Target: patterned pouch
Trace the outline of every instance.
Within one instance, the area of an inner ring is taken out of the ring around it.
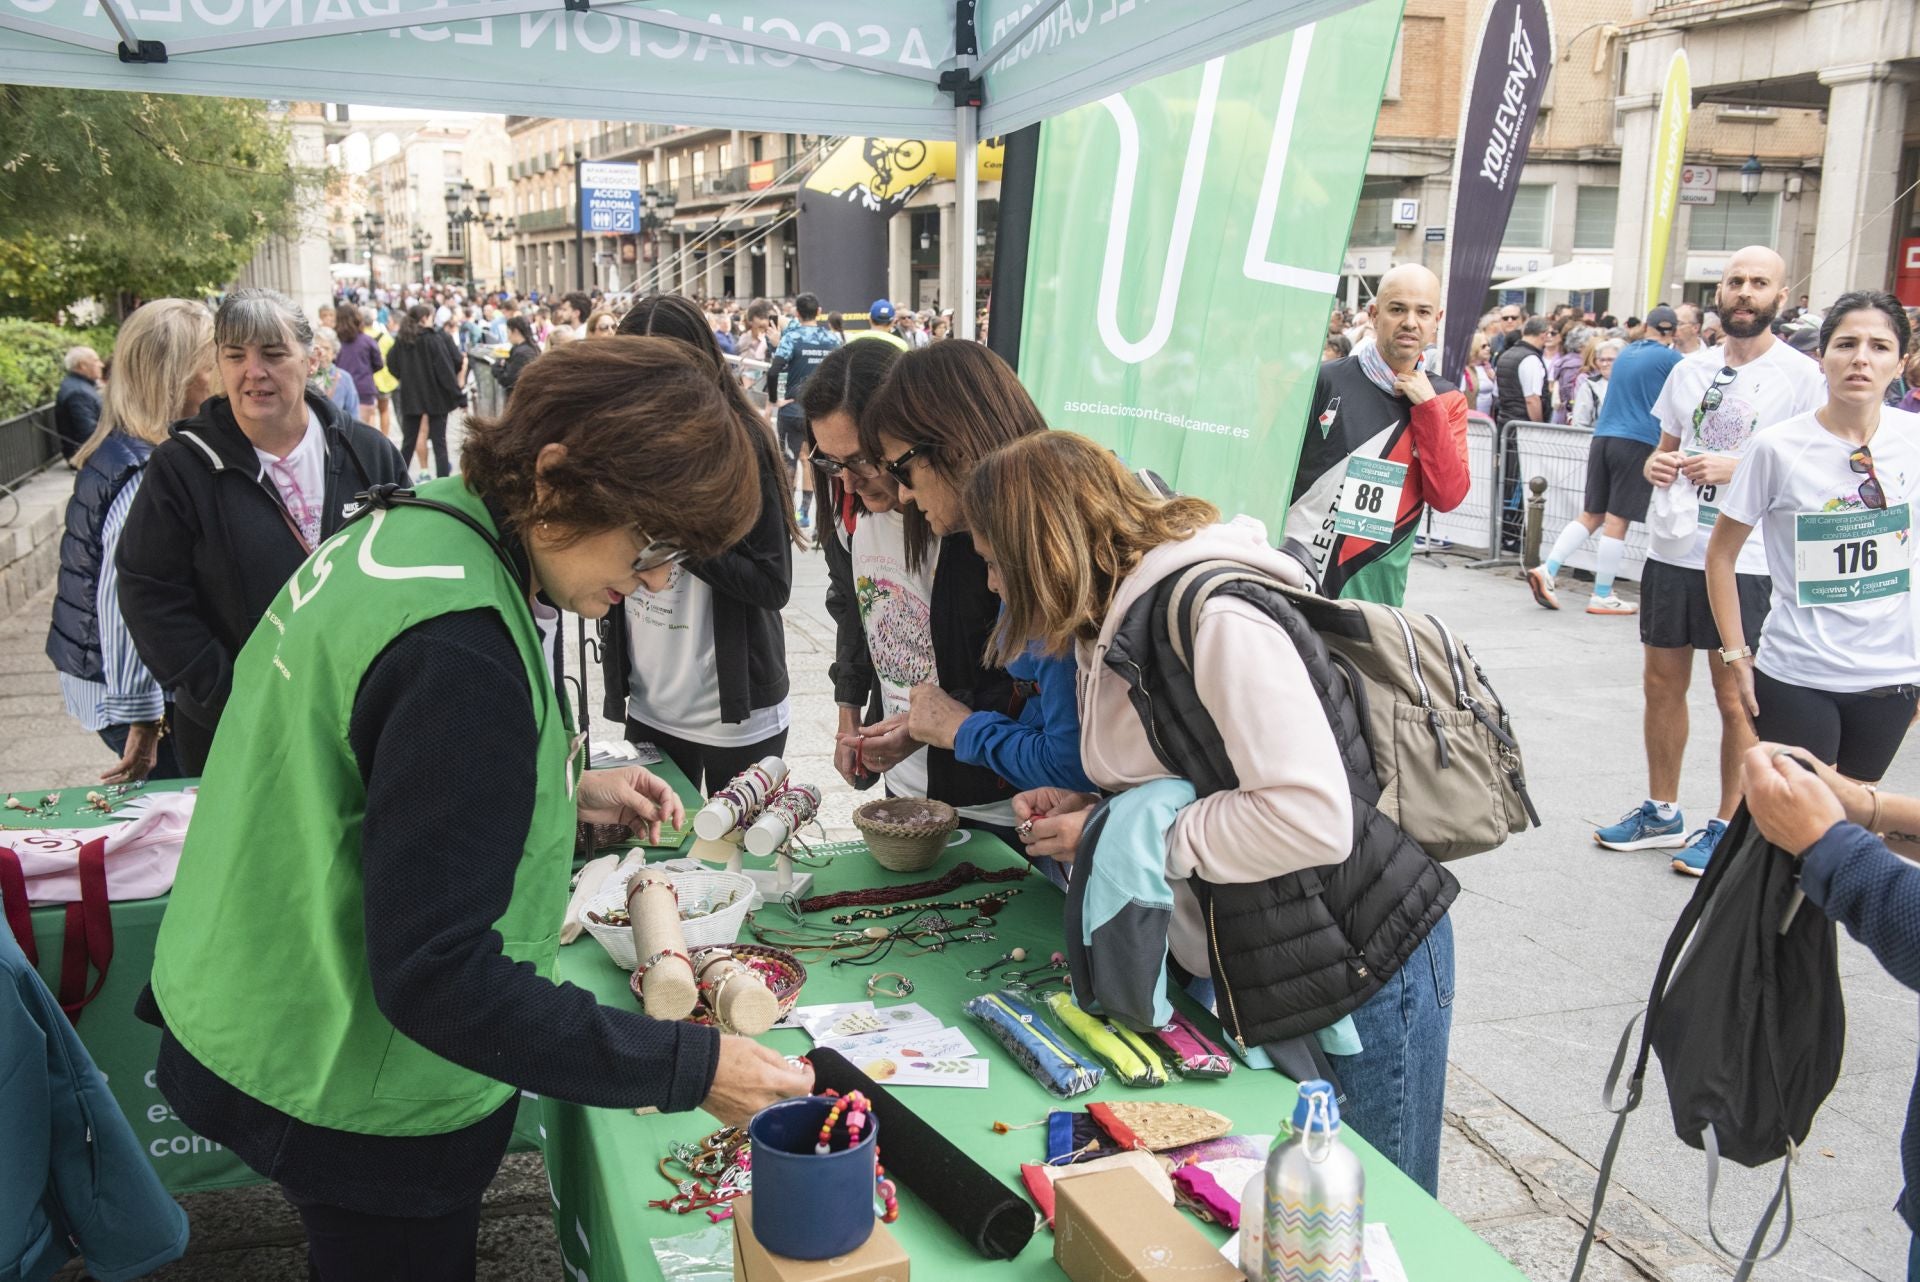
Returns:
[[[1233,1070],[1232,1058],[1223,1049],[1204,1035],[1190,1019],[1176,1010],[1169,1023],[1158,1028],[1148,1035],[1160,1048],[1167,1063],[1183,1077],[1215,1078],[1228,1076]]]
[[[979,996],[967,1002],[963,1009],[983,1026],[1048,1092],[1059,1098],[1069,1098],[1095,1089],[1104,1077],[1104,1070],[1072,1050],[1064,1037],[1015,994],[1004,990]]]

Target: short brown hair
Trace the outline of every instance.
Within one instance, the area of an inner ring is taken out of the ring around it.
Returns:
[[[924,449],[932,467],[956,490],[964,490],[976,464],[1008,441],[1049,430],[1043,416],[1010,367],[984,345],[969,341],[951,341],[902,354],[858,421],[862,452],[877,462],[884,457],[880,442],[881,434]]]
[[[1051,657],[1069,655],[1076,640],[1095,641],[1121,583],[1153,548],[1185,538],[1220,519],[1212,504],[1191,498],[1156,499],[1110,450],[1076,433],[1053,431],[1021,438],[994,451],[974,467],[963,496],[969,528],[990,547],[999,572],[1005,609],[989,644],[987,660],[1003,666],[1033,642]]]
[[[501,417],[469,419],[461,466],[470,489],[504,506],[510,525],[522,531],[543,520],[577,538],[628,526],[705,558],[719,555],[744,538],[761,509],[754,444],[712,372],[688,346],[669,338],[618,337],[551,350],[526,366]],[[567,458],[540,476],[546,495],[535,492],[536,461],[543,447],[555,443],[566,446]]]

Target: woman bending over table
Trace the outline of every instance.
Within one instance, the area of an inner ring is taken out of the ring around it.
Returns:
[[[1906,312],[1890,294],[1855,292],[1837,298],[1820,328],[1820,358],[1829,385],[1826,405],[1757,433],[1722,501],[1706,556],[1707,587],[1722,640],[1721,661],[1730,664],[1758,738],[1801,747],[1850,778],[1875,782],[1883,776],[1904,739],[1920,696],[1920,619],[1911,585],[1912,500],[1920,493],[1920,416],[1885,406],[1884,393],[1899,371],[1911,337]],[[1734,574],[1738,551],[1754,526],[1761,526],[1772,585],[1772,606],[1758,639],[1744,635]]]
[[[993,551],[1006,608],[992,652],[1008,659],[1034,644],[1051,657],[1072,659],[1080,680],[1081,760],[1091,781],[1114,798],[1042,788],[1014,798],[1028,853],[1066,860],[1140,860],[1174,887],[1168,946],[1181,968],[1214,981],[1222,1023],[1245,1044],[1267,1046],[1308,1039],[1334,1068],[1348,1096],[1342,1116],[1424,1189],[1435,1190],[1454,972],[1449,906],[1458,884],[1419,848],[1352,802],[1342,751],[1362,734],[1349,702],[1332,721],[1321,700],[1333,680],[1320,652],[1321,682],[1274,615],[1223,592],[1198,610],[1191,661],[1193,691],[1215,729],[1235,782],[1198,798],[1184,771],[1165,761],[1133,701],[1140,670],[1124,658],[1148,629],[1156,594],[1196,563],[1224,559],[1297,584],[1299,565],[1266,544],[1263,531],[1221,523],[1214,507],[1193,498],[1154,498],[1108,450],[1079,435],[1050,431],[1003,446],[975,467],[964,495],[968,524]]]
[[[811,1086],[811,1074],[748,1039],[597,1004],[590,992],[551,981],[578,821],[625,823],[647,834],[685,819],[668,785],[639,767],[583,773],[574,715],[558,682],[560,609],[595,619],[618,607],[646,572],[689,556],[717,557],[744,537],[758,510],[756,449],[711,366],[674,340],[618,337],[553,351],[525,371],[503,418],[470,423],[460,475],[405,491],[391,486],[299,568],[242,652],[156,952],[151,991],[165,1022],[157,1085],[183,1121],[281,1185],[306,1224],[313,1276],[326,1281],[471,1279],[480,1202],[509,1141],[521,1090],[596,1107],[703,1108],[729,1124]]]

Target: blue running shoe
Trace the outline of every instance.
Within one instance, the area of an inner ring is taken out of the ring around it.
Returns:
[[[1717,818],[1711,820],[1705,828],[1690,835],[1688,845],[1672,860],[1672,868],[1677,873],[1694,877],[1702,877],[1727,825]]]
[[[1612,850],[1624,851],[1677,848],[1686,845],[1685,826],[1681,813],[1677,808],[1671,820],[1662,821],[1653,802],[1649,800],[1625,815],[1618,823],[1596,830],[1593,836],[1597,844]]]

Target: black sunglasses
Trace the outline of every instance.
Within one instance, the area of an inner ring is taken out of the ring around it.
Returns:
[[[918,458],[930,458],[933,447],[924,445],[917,445],[910,448],[896,459],[883,462],[884,469],[897,483],[910,489],[913,488],[909,464]]]
[[[1706,415],[1717,411],[1723,402],[1724,392],[1738,377],[1737,371],[1729,366],[1723,368],[1716,374],[1702,398],[1693,415],[1693,426],[1697,430]]]
[[[1878,479],[1870,449],[1863,444],[1849,455],[1850,470],[1866,477],[1859,487],[1858,493],[1864,505],[1870,509],[1884,510],[1887,506],[1886,496]]]

